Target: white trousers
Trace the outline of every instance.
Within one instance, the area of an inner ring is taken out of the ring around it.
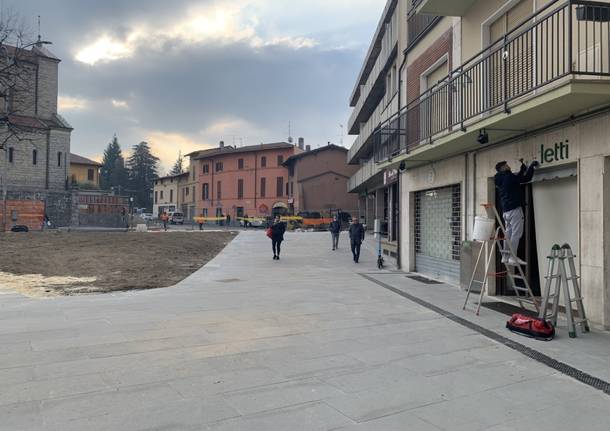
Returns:
[[[523,235],[524,231],[524,216],[523,209],[520,207],[503,213],[503,217],[505,222],[505,226],[507,238],[510,242],[513,251],[516,255],[518,251],[520,240]],[[507,246],[505,242],[504,249],[507,250]]]

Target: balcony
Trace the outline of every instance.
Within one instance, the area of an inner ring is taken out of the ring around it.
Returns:
[[[446,78],[411,102],[401,112],[399,151],[404,153],[398,159],[393,157],[392,164],[405,160],[409,168],[421,164],[423,160],[435,160],[479,148],[477,137],[481,128],[490,130],[490,142],[497,142],[514,137],[526,131],[566,119],[573,115],[610,104],[610,5],[580,0],[569,0],[558,6],[550,5],[452,72]],[[384,127],[392,132],[393,127],[388,122]]]
[[[390,63],[397,54],[398,36],[398,15],[394,13],[391,19],[386,25],[385,32],[381,44],[381,50],[371,70],[365,83],[360,86],[359,97],[348,122],[348,130],[350,134],[359,134],[359,127],[360,123],[365,122],[376,108],[385,93],[385,80],[387,71]]]
[[[427,14],[441,16],[463,16],[466,11],[477,1],[475,0],[418,0],[416,7],[418,14]]]
[[[372,159],[362,165],[360,169],[348,180],[348,192],[353,193],[359,193],[364,192],[368,189],[372,190],[382,184],[381,171],[374,159]],[[370,179],[376,179],[372,183]]]
[[[426,33],[434,27],[434,25],[440,21],[443,17],[417,13],[417,7],[421,2],[421,0],[413,0],[408,14],[407,25],[407,50],[408,50],[417,44],[419,40],[421,40]]]
[[[348,163],[357,163],[360,158],[368,158],[370,153],[372,153],[372,148],[369,148],[375,131],[377,129],[384,123],[396,114],[398,110],[397,102],[395,98],[392,98],[387,105],[381,102],[370,116],[366,122],[361,124],[360,129],[360,133],[349,150],[348,155]]]

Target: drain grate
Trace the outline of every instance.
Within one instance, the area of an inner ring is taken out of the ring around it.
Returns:
[[[517,313],[525,315],[532,317],[537,317],[537,313],[530,310],[525,310],[521,308],[511,304],[503,302],[485,302],[480,304],[482,307],[504,314],[508,316],[512,316],[513,314]]]
[[[425,284],[434,285],[443,284],[443,283],[436,280],[430,279],[417,275],[408,275],[405,277]]]
[[[437,306],[364,274],[360,274],[366,279],[386,289],[422,306],[443,316],[452,321],[477,332],[512,349],[521,353],[526,356],[582,383],[610,395],[610,383],[560,361],[554,359],[545,354],[501,335],[458,316]]]

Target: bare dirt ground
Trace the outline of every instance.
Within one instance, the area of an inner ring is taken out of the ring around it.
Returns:
[[[25,295],[37,297],[99,293],[169,287],[184,279],[212,259],[234,238],[235,233],[225,232],[114,233],[84,232],[45,232],[40,233],[0,234],[0,291],[16,291]]]

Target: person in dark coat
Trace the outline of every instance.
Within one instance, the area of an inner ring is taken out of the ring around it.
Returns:
[[[518,173],[514,174],[506,161],[503,161],[496,164],[495,184],[499,192],[507,238],[515,254],[517,253],[520,241],[524,231],[524,215],[523,208],[525,201],[524,185],[531,181],[535,170],[540,164],[536,161],[532,162],[528,168],[521,159],[521,166]],[[502,263],[517,264],[522,265],[526,263],[518,258],[509,257],[510,252],[505,241]]]
[[[272,225],[270,226],[272,234],[271,236],[272,242],[272,247],[274,255],[273,260],[280,260],[281,244],[284,239],[284,234],[286,230],[286,224],[280,220],[280,217],[276,217]]]
[[[330,223],[329,230],[331,232],[332,242],[332,249],[333,251],[337,249],[338,249],[339,238],[341,230],[341,224],[338,220],[337,216],[334,216],[332,222]]]
[[[359,222],[357,218],[353,218],[349,230],[349,235],[351,244],[351,248],[354,262],[358,264],[359,260],[361,247],[362,241],[363,243],[365,233],[363,225]]]

